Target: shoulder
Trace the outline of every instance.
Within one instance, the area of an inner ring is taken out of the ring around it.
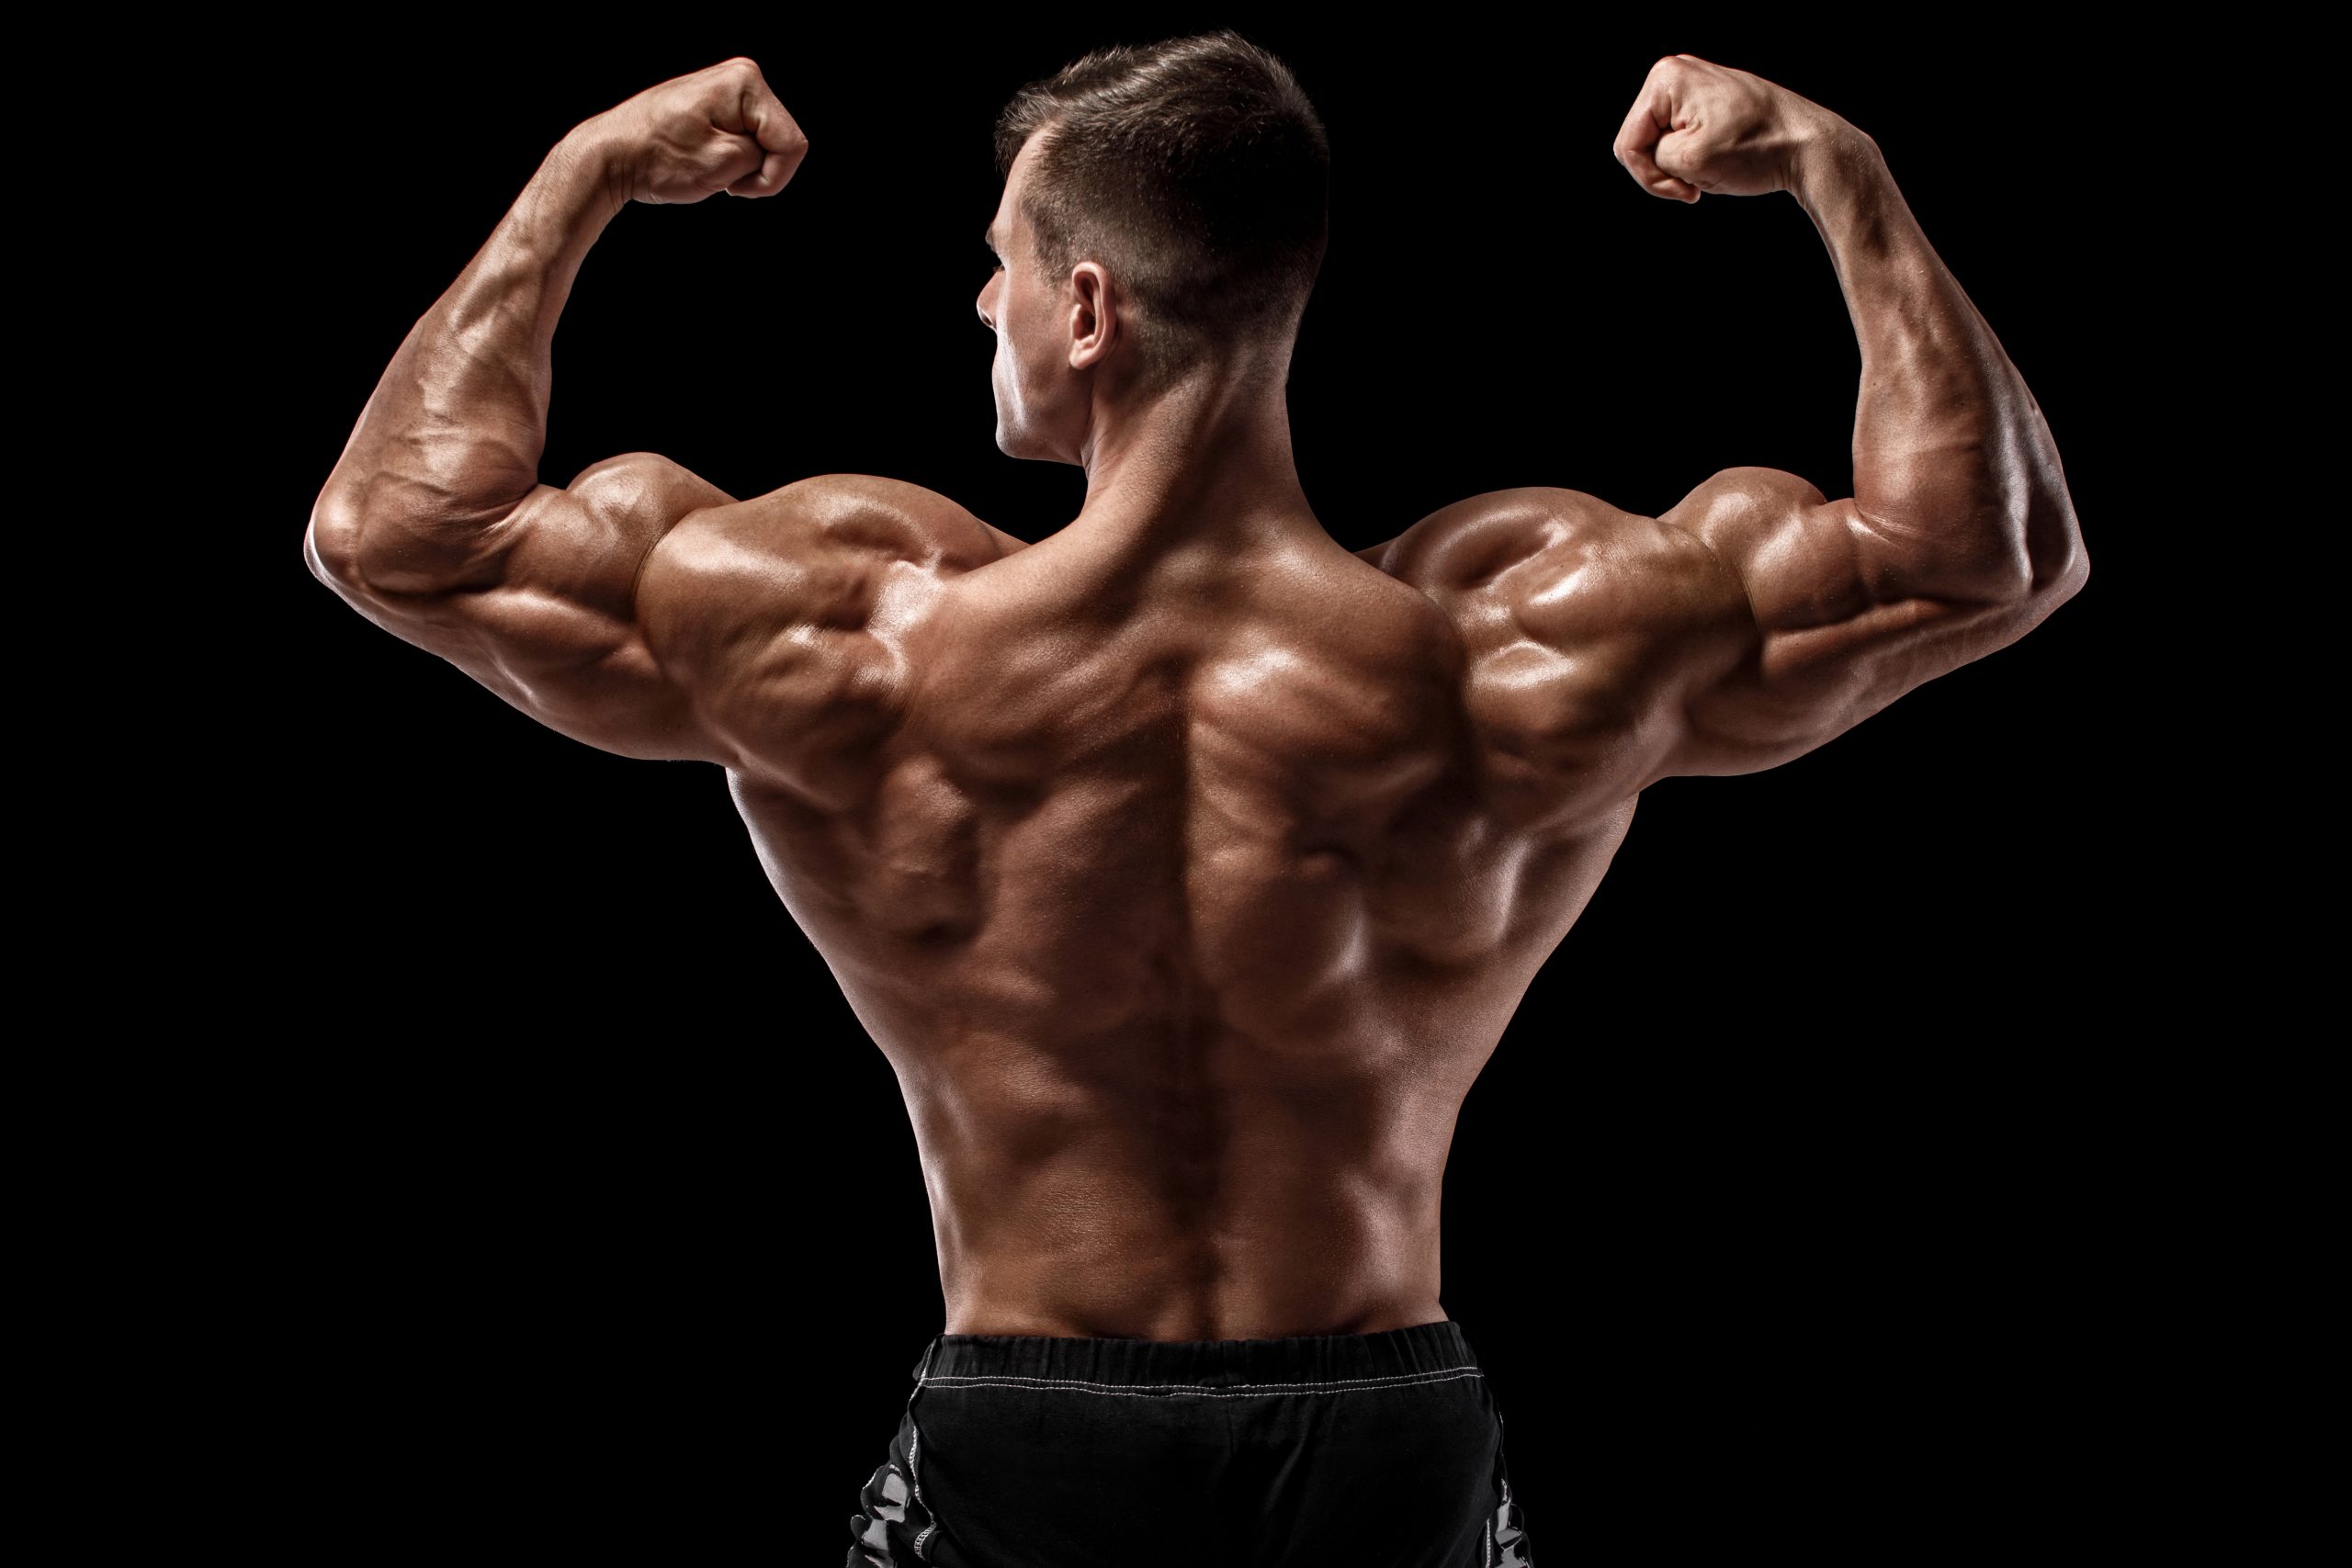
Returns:
[[[930,583],[976,570],[1008,553],[1001,536],[966,508],[922,486],[867,475],[830,474],[808,478],[755,498],[700,508],[681,519],[649,557],[639,587],[639,614],[661,644],[682,649],[714,637],[731,643],[751,621],[780,630],[808,623],[837,629],[861,629],[889,588],[915,578]]]
[[[994,532],[967,509],[921,486],[866,475],[832,474],[808,478],[756,498],[702,508],[681,519],[647,559],[637,592],[638,615],[653,655],[693,694],[707,728],[729,739],[746,770],[830,808],[854,799],[867,784],[876,749],[903,712],[910,634],[954,580],[1009,553]]]
[[[1745,606],[1738,582],[1698,536],[1675,523],[1626,511],[1586,492],[1554,487],[1521,487],[1476,495],[1429,514],[1394,540],[1360,554],[1380,569],[1455,610],[1486,609],[1508,635],[1552,644],[1613,627],[1671,627],[1735,616]]]
[[[629,452],[603,459],[580,471],[564,489],[565,492],[593,511],[603,514],[641,516],[670,522],[702,508],[731,503],[730,496],[674,460],[650,452]]]
[[[1702,540],[1668,522],[1626,511],[1583,492],[1544,486],[1479,494],[1432,513],[1368,560],[1422,592],[1453,622],[1465,655],[1464,707],[1482,742],[1488,781],[1510,819],[1549,830],[1583,831],[1623,807],[1677,735],[1682,701],[1693,685],[1741,660],[1750,644],[1743,591]]]
[[[865,558],[875,562],[903,561],[956,571],[972,570],[1021,547],[1021,542],[989,526],[967,509],[935,491],[904,481],[861,474],[829,474],[808,478],[750,500],[707,507],[684,517],[665,547],[666,566],[687,569],[723,567],[746,552],[778,557]]]

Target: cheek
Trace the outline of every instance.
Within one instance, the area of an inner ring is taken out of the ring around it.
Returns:
[[[1017,322],[1017,330],[1007,330],[1007,353],[1019,361],[1023,375],[1036,387],[1046,387],[1058,381],[1059,353],[1050,310],[1032,302],[1032,309]]]
[[[1001,417],[1017,421],[1025,400],[1023,395],[1021,367],[1009,333],[1001,317],[991,365],[991,381]]]
[[[1000,319],[997,350],[997,360],[1008,386],[1016,389],[1035,378],[1034,356],[1024,351],[1020,321],[1009,317]]]

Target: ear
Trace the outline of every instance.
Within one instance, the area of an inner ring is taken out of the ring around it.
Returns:
[[[1084,369],[1104,361],[1118,337],[1117,299],[1115,287],[1102,265],[1090,260],[1076,265],[1070,277],[1071,298],[1069,307],[1070,340],[1068,363],[1074,369]]]

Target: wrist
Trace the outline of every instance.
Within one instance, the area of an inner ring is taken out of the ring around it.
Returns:
[[[1806,118],[1792,142],[1785,175],[1785,186],[1809,212],[1816,210],[1821,200],[1835,190],[1849,188],[1883,164],[1875,141],[1838,115],[1816,107]]]
[[[599,116],[581,123],[560,139],[549,153],[544,169],[566,184],[594,194],[599,220],[607,221],[633,198],[634,175],[625,140]]]

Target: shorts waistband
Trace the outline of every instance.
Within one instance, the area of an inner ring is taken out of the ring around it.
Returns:
[[[1166,1392],[1263,1387],[1269,1392],[1302,1385],[1421,1381],[1426,1375],[1478,1373],[1478,1360],[1460,1323],[1450,1319],[1385,1331],[1276,1338],[1168,1341],[1126,1338],[941,1334],[931,1341],[912,1374],[922,1386],[956,1386],[965,1379],[1035,1380],[1042,1385],[1073,1382]]]

